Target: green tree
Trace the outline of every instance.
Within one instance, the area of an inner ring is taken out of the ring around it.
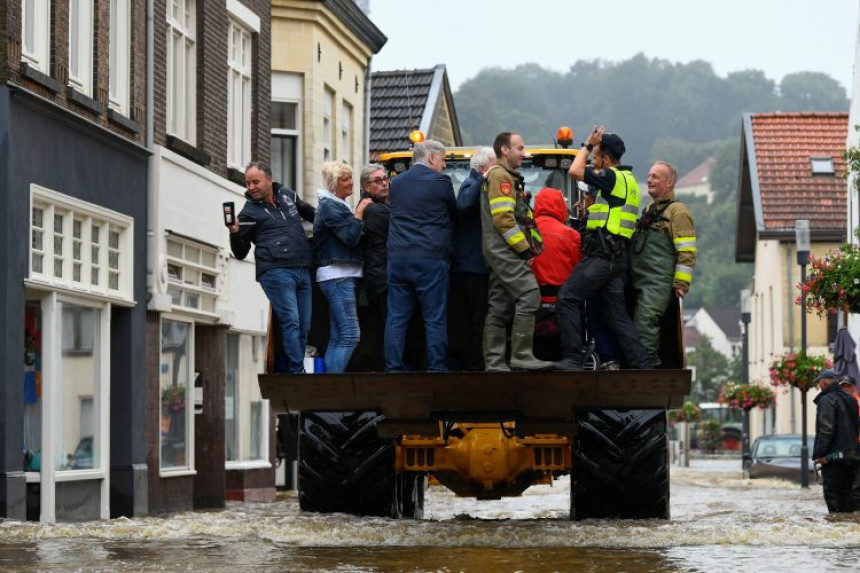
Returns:
[[[703,334],[693,350],[687,353],[687,365],[696,367],[696,379],[691,390],[690,396],[693,402],[699,403],[704,402],[715,402],[718,398],[721,387],[732,376],[732,370],[728,358],[714,349],[708,336]]]
[[[817,72],[800,72],[785,76],[780,84],[780,110],[785,111],[839,111],[846,110],[849,104],[845,90],[838,82],[826,74]]]

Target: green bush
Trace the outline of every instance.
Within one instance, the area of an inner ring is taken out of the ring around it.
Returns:
[[[702,422],[698,425],[697,438],[699,449],[707,453],[715,453],[719,448],[722,442],[722,432],[721,423],[717,420],[707,420]]]

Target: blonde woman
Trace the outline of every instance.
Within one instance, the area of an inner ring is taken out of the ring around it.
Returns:
[[[317,191],[319,202],[313,228],[318,251],[317,281],[329,304],[330,322],[330,337],[325,353],[326,372],[333,373],[344,372],[360,337],[355,295],[357,281],[362,275],[362,260],[360,241],[365,231],[363,212],[371,200],[366,198],[358,204],[354,213],[346,199],[353,194],[353,175],[351,166],[335,162],[328,162],[323,165],[322,172],[325,188]]]

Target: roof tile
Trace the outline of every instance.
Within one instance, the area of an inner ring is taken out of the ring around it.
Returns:
[[[793,229],[797,218],[808,218],[812,228],[843,230],[846,225],[846,185],[845,180],[846,164],[843,157],[848,131],[848,114],[844,112],[817,112],[813,113],[780,113],[752,114],[751,121],[765,229]],[[832,157],[836,171],[835,175],[812,175],[810,157]]]

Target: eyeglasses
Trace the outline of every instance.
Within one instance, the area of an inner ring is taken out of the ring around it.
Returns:
[[[389,181],[389,177],[387,176],[383,176],[378,178],[368,180],[368,183],[375,184],[380,184],[384,182],[388,182]]]

